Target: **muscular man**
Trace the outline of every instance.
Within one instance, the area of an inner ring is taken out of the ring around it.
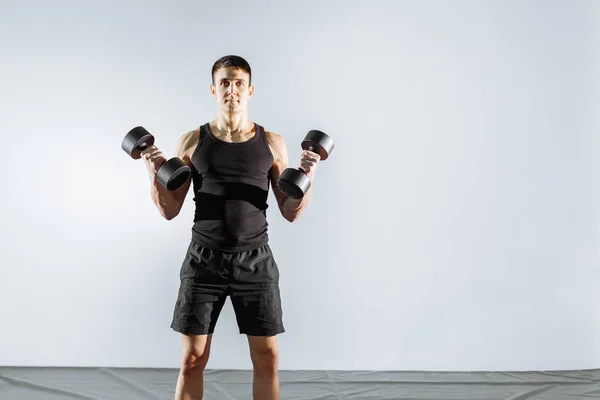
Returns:
[[[158,148],[144,156],[150,177],[152,199],[163,217],[169,221],[179,214],[189,189],[193,185],[195,213],[191,239],[180,273],[180,287],[175,306],[171,328],[180,333],[183,343],[183,354],[175,395],[176,400],[203,399],[203,372],[208,360],[211,342],[216,323],[227,296],[231,297],[240,333],[247,335],[253,369],[253,398],[263,400],[279,399],[278,358],[277,335],[284,332],[279,286],[279,271],[268,242],[266,214],[269,183],[272,188],[281,214],[289,222],[297,220],[309,202],[312,189],[300,200],[286,198],[275,185],[284,169],[288,167],[288,151],[283,137],[251,121],[248,116],[248,102],[254,91],[250,66],[242,57],[230,55],[217,60],[213,67],[210,91],[217,103],[218,112],[215,119],[181,136],[176,147],[176,153],[193,171],[184,186],[170,193],[156,181],[156,173],[166,158]],[[319,161],[318,153],[303,151],[299,165],[312,181]]]

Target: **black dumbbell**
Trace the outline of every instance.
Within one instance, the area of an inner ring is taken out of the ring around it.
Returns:
[[[278,189],[287,196],[294,199],[299,199],[303,197],[310,187],[310,180],[301,168],[286,168],[281,175],[277,182]],[[301,144],[302,149],[311,151],[319,154],[321,161],[326,160],[335,146],[332,139],[323,132],[316,130],[310,130]]]
[[[178,157],[173,157],[164,163],[159,169],[156,176],[159,183],[167,189],[171,191],[180,187],[188,178],[192,170]],[[139,159],[147,152],[153,149],[154,143],[154,137],[145,128],[138,126],[129,131],[122,142],[121,148],[134,159]]]

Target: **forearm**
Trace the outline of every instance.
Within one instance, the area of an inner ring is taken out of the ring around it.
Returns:
[[[289,221],[292,222],[298,219],[303,211],[307,206],[310,201],[312,194],[312,185],[301,199],[295,199],[287,197],[284,200],[282,209],[284,218]]]
[[[154,203],[163,217],[168,220],[174,218],[178,213],[181,206],[180,201],[176,195],[176,193],[168,190],[163,186],[154,178],[151,181],[151,196]]]

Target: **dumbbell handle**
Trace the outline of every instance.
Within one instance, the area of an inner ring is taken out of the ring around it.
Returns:
[[[314,151],[315,148],[313,146],[309,146],[308,149],[310,151]],[[299,170],[306,174],[306,172],[302,167],[298,167]]]
[[[143,156],[148,153],[152,151],[157,148],[157,147],[153,145],[149,147],[148,147],[141,152],[140,155]]]

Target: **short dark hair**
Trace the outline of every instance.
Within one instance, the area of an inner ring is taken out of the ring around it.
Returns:
[[[249,74],[249,86],[251,83],[252,75],[250,66],[248,62],[243,58],[239,56],[235,55],[226,55],[217,60],[213,65],[212,70],[212,81],[214,85],[214,79],[215,73],[221,68],[228,68],[228,67],[240,69],[244,71]]]

